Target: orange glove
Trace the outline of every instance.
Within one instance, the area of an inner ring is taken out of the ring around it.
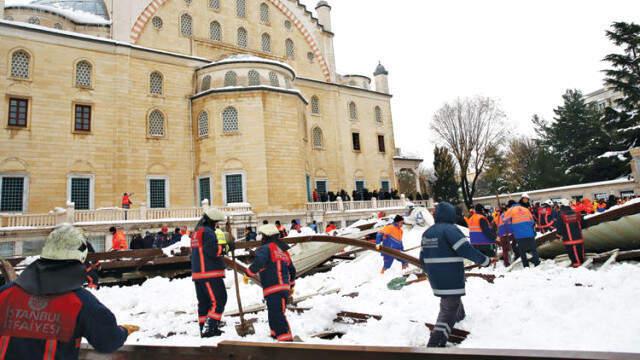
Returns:
[[[250,279],[247,275],[243,275],[243,283],[246,285],[250,284],[249,283],[249,279]]]
[[[140,327],[135,325],[123,324],[125,325],[119,325],[127,331],[128,335],[132,335],[131,334],[140,330]]]

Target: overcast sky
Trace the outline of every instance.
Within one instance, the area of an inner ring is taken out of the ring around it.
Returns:
[[[604,34],[613,21],[627,21],[640,22],[640,0],[394,0],[327,0],[331,3],[337,65],[339,73],[359,73],[370,77],[380,59],[390,73],[396,145],[408,152],[423,156],[430,163],[432,159],[433,139],[427,127],[435,112],[443,103],[459,97],[481,95],[499,99],[515,131],[524,135],[531,132],[530,117],[537,112],[547,119],[553,118],[553,108],[561,104],[561,97],[566,89],[577,88],[586,93],[602,88],[602,71],[607,65],[600,60],[614,49]],[[311,9],[315,8],[316,0],[303,0]]]

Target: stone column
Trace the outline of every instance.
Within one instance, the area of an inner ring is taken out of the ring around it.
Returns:
[[[337,197],[337,203],[338,209],[340,212],[344,212],[344,205],[343,201],[341,197]]]
[[[66,217],[67,221],[66,222],[70,224],[74,224],[75,220],[75,203],[69,201],[69,202],[66,203]]]
[[[144,202],[141,202],[139,207],[140,215],[140,219],[142,220],[146,220],[146,214],[147,210],[146,205]]]

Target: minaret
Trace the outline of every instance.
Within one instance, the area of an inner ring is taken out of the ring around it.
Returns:
[[[388,72],[383,65],[379,61],[379,63],[374,73],[375,83],[376,87],[376,91],[379,92],[389,94],[390,92],[388,78]]]
[[[322,0],[318,2],[316,6],[316,10],[320,24],[324,27],[326,31],[332,32],[331,13],[331,7],[327,1]]]

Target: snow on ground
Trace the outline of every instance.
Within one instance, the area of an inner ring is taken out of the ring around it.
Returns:
[[[463,298],[468,317],[456,327],[473,332],[461,346],[467,348],[504,348],[640,352],[640,343],[637,338],[640,333],[640,308],[636,305],[640,294],[640,264],[615,264],[602,271],[563,268],[548,260],[537,268],[508,272],[500,265],[480,272],[498,275],[494,285],[477,278],[470,278],[467,283],[467,296]],[[387,290],[386,283],[403,274],[397,262],[385,275],[380,275],[381,259],[378,254],[365,253],[353,261],[341,263],[330,271],[299,279],[296,283],[296,297],[339,289],[340,293],[314,297],[296,306],[311,309],[301,314],[288,312],[288,318],[294,333],[309,343],[387,346],[425,346],[429,337],[424,322],[434,323],[439,309],[439,299],[433,296],[427,281],[414,284],[397,291]],[[142,331],[129,337],[128,344],[191,346],[213,345],[222,340],[239,340],[234,328],[239,318],[225,317],[224,335],[218,339],[200,340],[195,316],[196,302],[193,282],[189,279],[171,281],[161,278],[154,278],[139,286],[123,288],[104,288],[95,292],[99,299],[115,312],[119,322],[141,325]],[[348,325],[333,323],[335,316],[340,310],[382,315],[381,321],[371,320],[366,324]],[[242,340],[271,342],[265,311],[246,316],[260,320],[255,324],[256,334]],[[257,286],[240,284],[244,308],[262,303],[261,289]],[[328,330],[345,331],[345,337],[333,341],[313,339],[310,335]],[[405,248],[409,249],[419,244],[423,228],[405,231]],[[226,309],[230,311],[237,309],[231,272],[227,272],[228,301]],[[353,299],[342,295],[358,292],[359,296]],[[416,257],[419,249],[409,252]]]

